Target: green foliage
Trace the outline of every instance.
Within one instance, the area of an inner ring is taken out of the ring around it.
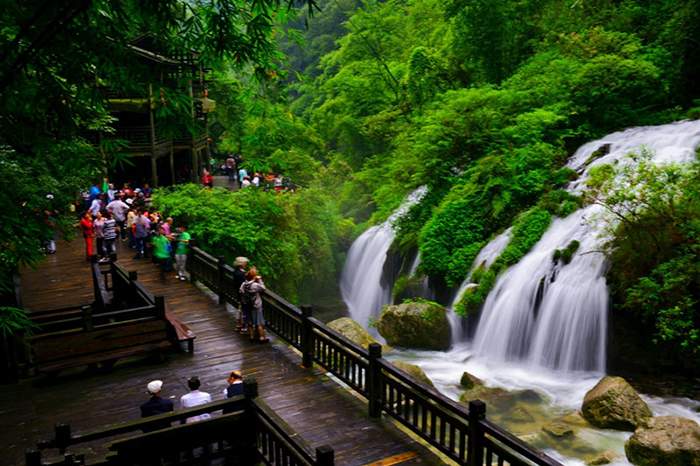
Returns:
[[[26,313],[21,309],[10,307],[0,307],[0,331],[4,340],[11,336],[21,337],[23,333],[27,333],[29,335],[33,335],[33,331],[41,328],[29,319]]]
[[[560,259],[565,265],[570,263],[574,253],[577,251],[580,246],[580,242],[576,240],[572,240],[567,246],[567,247],[561,250],[555,249],[553,256],[553,262],[558,263]]]
[[[284,193],[280,195],[255,189],[249,189],[237,192],[201,189],[194,184],[160,189],[154,197],[154,206],[164,213],[188,224],[190,233],[200,246],[214,256],[223,255],[230,264],[236,256],[246,256],[258,267],[270,288],[291,301],[308,300],[315,294],[326,293],[335,289],[335,281],[340,264],[336,262],[338,250],[349,247],[349,229],[337,214],[333,214],[333,202],[327,195],[312,189],[300,190],[295,194]]]
[[[607,214],[601,218],[606,226],[602,233],[606,239],[603,247],[612,262],[609,281],[620,308],[649,323],[656,329],[654,342],[668,346],[688,355],[700,351],[698,332],[700,328],[700,270],[697,265],[698,250],[697,239],[700,229],[700,192],[698,188],[698,162],[688,168],[672,164],[657,165],[652,162],[650,150],[633,153],[615,167],[602,168],[590,179],[590,199],[606,208]]]
[[[488,294],[492,289],[499,274],[503,269],[516,263],[534,246],[548,228],[551,222],[551,214],[547,211],[536,207],[525,213],[517,219],[510,234],[511,238],[508,245],[492,265],[485,272],[480,264],[476,269],[471,281],[479,285],[468,287],[463,293],[454,311],[463,316],[472,313],[479,312]]]

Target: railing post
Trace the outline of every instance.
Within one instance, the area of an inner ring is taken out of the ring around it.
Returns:
[[[155,314],[156,318],[163,320],[165,320],[165,305],[164,296],[155,296]]]
[[[54,424],[55,438],[55,444],[61,454],[64,454],[71,442],[71,431],[69,423],[65,422],[60,422]]]
[[[484,433],[479,422],[485,419],[486,408],[486,404],[480,400],[476,400],[469,403],[468,432],[467,459],[466,466],[482,466],[484,454]]]
[[[36,449],[27,449],[25,452],[25,466],[41,466],[41,451]]]
[[[382,349],[380,344],[376,343],[372,343],[368,346],[369,352],[369,361],[367,377],[367,386],[369,406],[369,416],[373,418],[380,418],[382,409],[381,404],[380,368],[377,361],[382,355]]]
[[[246,422],[247,427],[242,435],[243,439],[241,455],[241,464],[258,464],[259,455],[258,450],[260,435],[259,422],[256,411],[253,406],[255,398],[258,396],[258,382],[254,379],[246,379],[244,382],[244,393],[247,402],[245,410]]]
[[[135,280],[136,282],[138,279],[138,272],[136,271],[128,271],[128,278],[130,282],[130,286]]]
[[[309,369],[313,367],[313,331],[310,319],[312,316],[312,306],[301,306],[301,320],[302,318],[301,335],[302,363],[302,367]]]
[[[334,449],[327,445],[324,445],[316,448],[316,466],[334,466]]]
[[[83,328],[85,332],[90,332],[94,330],[92,319],[92,307],[88,305],[84,305],[81,309],[82,311],[82,318]]]
[[[225,278],[225,256],[218,256],[218,273],[217,288],[216,292],[218,293],[218,304],[221,305],[225,304],[224,282]]]
[[[193,273],[193,267],[195,254],[194,250],[195,246],[195,240],[190,239],[188,243],[187,242],[188,247],[187,252],[186,270],[190,275],[190,279],[191,283],[195,283],[197,278],[195,273]]]

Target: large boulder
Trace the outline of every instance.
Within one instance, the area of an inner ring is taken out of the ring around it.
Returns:
[[[329,327],[364,348],[366,348],[372,343],[377,343],[377,340],[373,337],[355,321],[347,317],[343,317],[332,321],[327,324]],[[382,345],[382,352],[384,353],[392,348]]]
[[[419,366],[401,361],[395,361],[391,363],[401,370],[414,378],[420,382],[431,387],[431,388],[436,389],[432,381]]]
[[[585,395],[582,410],[583,417],[596,427],[627,431],[633,431],[652,415],[650,409],[626,380],[620,377],[606,376],[596,386]]]
[[[435,303],[418,303],[411,302],[398,305],[388,306],[382,313],[378,322],[379,333],[384,337],[389,345],[408,348],[431,350],[447,350],[451,344],[451,329],[447,318],[445,309]]]
[[[695,421],[675,416],[663,416],[653,418],[647,421],[646,425],[639,427],[625,444],[625,450],[628,460],[635,465],[642,466],[662,465],[667,466],[700,466],[700,425]]]

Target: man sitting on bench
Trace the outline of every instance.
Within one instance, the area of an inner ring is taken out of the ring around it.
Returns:
[[[151,381],[147,386],[147,393],[152,397],[147,401],[140,405],[141,413],[141,417],[144,418],[173,411],[173,402],[170,400],[162,398],[160,396],[162,389],[163,382],[159,380]],[[164,422],[144,429],[143,428],[144,433],[171,427],[169,422]]]

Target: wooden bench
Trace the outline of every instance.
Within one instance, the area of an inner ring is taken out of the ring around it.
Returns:
[[[178,342],[187,341],[188,353],[193,353],[194,349],[194,340],[196,337],[195,333],[182,322],[166,307],[165,310],[165,318],[168,324],[168,328],[171,340],[177,340]]]
[[[42,334],[29,339],[37,370],[56,376],[61,370],[86,365],[90,366],[100,364],[107,368],[111,367],[118,359],[149,354],[160,354],[171,347],[165,322],[158,319],[138,319],[131,321],[104,325],[91,331],[73,331]]]

